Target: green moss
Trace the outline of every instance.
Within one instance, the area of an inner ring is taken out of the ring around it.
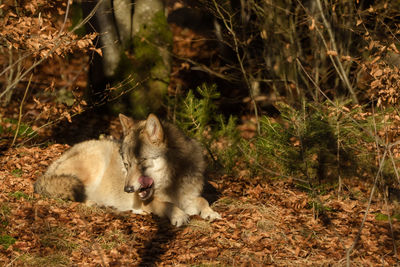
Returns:
[[[2,126],[1,132],[10,133],[15,134],[16,128],[17,128],[18,120],[14,119],[4,118],[3,121],[4,122],[8,123],[9,126],[3,128]],[[35,135],[35,131],[28,125],[22,122],[21,123],[18,132],[18,137],[22,137],[31,136]]]
[[[149,112],[157,112],[161,107],[168,90],[170,72],[169,53],[172,46],[172,33],[169,28],[164,12],[160,11],[155,14],[151,22],[142,26],[138,33],[134,37],[132,41],[133,50],[131,55],[122,54],[117,74],[113,79],[115,82],[114,86],[118,88],[112,92],[112,97],[116,97],[122,94],[128,95],[123,100],[119,99],[110,105],[110,111],[114,113],[127,113],[139,119],[147,116]]]
[[[70,107],[75,103],[75,98],[71,91],[69,91],[65,88],[59,89],[61,90],[56,91],[56,100],[58,103],[62,103],[65,104]]]
[[[157,78],[161,78],[168,77],[169,75],[168,69],[164,66],[162,61],[160,60],[158,60],[152,67],[150,70],[150,73],[151,77]]]
[[[8,195],[17,199],[19,199],[23,198],[28,200],[29,199],[31,198],[26,194],[20,191],[16,191],[16,192],[11,193]]]
[[[15,169],[11,171],[12,175],[14,175],[16,177],[21,177],[23,172],[22,169],[17,169],[19,168]]]
[[[144,75],[151,75],[151,78],[163,79],[168,77],[170,72],[170,67],[165,65],[161,50],[164,49],[170,50],[172,45],[172,33],[170,30],[163,12],[160,11],[155,14],[151,24],[142,25],[137,35],[133,39],[135,71]]]
[[[168,54],[171,49],[172,43],[172,33],[169,28],[164,12],[160,11],[155,14],[152,23],[142,26],[138,34],[133,38],[134,52],[134,72],[138,74],[140,81],[147,80],[131,93],[129,98],[132,109],[130,114],[136,117],[144,117],[150,112],[154,112],[161,108],[164,97],[166,95],[169,82],[170,68],[170,63],[166,61],[169,56]],[[165,49],[168,51],[161,51]]]
[[[137,36],[146,39],[150,42],[156,45],[159,45],[163,47],[167,45],[171,46],[173,39],[172,33],[167,22],[167,19],[163,11],[159,11],[155,13],[151,23],[142,25]]]
[[[4,249],[8,249],[8,247],[16,242],[16,239],[8,235],[0,235],[0,245],[2,245]]]
[[[380,213],[376,213],[375,215],[375,219],[379,221],[387,221],[389,220],[389,216],[385,214]],[[396,214],[391,216],[391,220],[396,219],[398,221],[400,221],[400,214]]]
[[[152,40],[145,37],[141,36],[139,31],[139,34],[133,38],[135,62],[139,64],[141,69],[143,67],[146,69],[151,69],[153,64],[159,60],[161,59],[161,57],[157,48],[152,41]],[[138,65],[135,69],[139,69]]]

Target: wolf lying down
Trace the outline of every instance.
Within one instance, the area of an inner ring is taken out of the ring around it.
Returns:
[[[90,140],[75,145],[49,166],[45,174],[36,181],[34,185],[35,192],[51,197],[69,199],[75,201],[84,202],[88,205],[110,206],[120,211],[130,210],[135,213],[152,213],[162,217],[168,217],[173,225],[178,227],[188,222],[190,215],[200,215],[203,219],[213,220],[221,218],[219,214],[211,209],[208,202],[200,195],[203,188],[205,164],[200,145],[195,141],[186,136],[172,124],[161,122],[155,115],[150,114],[146,120],[135,122],[130,118],[120,114],[119,118],[123,129],[123,138],[122,143],[110,140]]]

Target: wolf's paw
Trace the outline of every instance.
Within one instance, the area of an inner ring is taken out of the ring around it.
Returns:
[[[94,201],[90,200],[86,200],[85,203],[86,206],[91,207],[96,207],[99,205]]]
[[[222,218],[221,217],[219,213],[214,211],[209,207],[207,207],[200,212],[200,216],[204,219],[211,221],[217,220]]]
[[[179,227],[188,223],[189,221],[189,214],[188,216],[185,212],[178,208],[175,208],[173,212],[170,219],[172,225]]]
[[[134,214],[139,214],[142,215],[147,213],[141,209],[131,209],[131,212]]]

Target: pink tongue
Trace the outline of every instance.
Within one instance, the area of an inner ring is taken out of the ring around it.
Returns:
[[[150,187],[153,183],[153,179],[147,176],[142,176],[139,178],[139,182],[142,186],[143,187]]]

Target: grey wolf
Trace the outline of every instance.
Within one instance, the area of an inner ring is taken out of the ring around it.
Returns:
[[[135,213],[152,213],[161,217],[168,217],[173,225],[178,227],[189,222],[189,215],[198,215],[210,221],[221,218],[219,214],[211,209],[207,200],[201,197],[204,181],[204,173],[206,166],[201,147],[199,143],[183,134],[177,127],[172,124],[160,121],[155,115],[150,114],[146,120],[136,121],[120,113],[119,117],[123,130],[123,138],[121,142],[106,139],[86,141],[75,145],[49,166],[46,172],[35,182],[34,187],[35,192],[52,197],[84,202],[88,205],[95,205],[112,207],[119,211],[131,211]]]

